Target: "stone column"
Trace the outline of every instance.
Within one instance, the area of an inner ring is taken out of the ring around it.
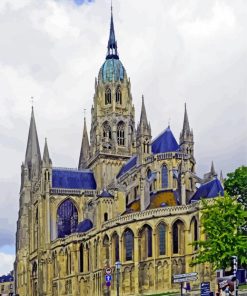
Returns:
[[[135,284],[134,291],[135,289],[135,294],[139,295],[139,258],[139,238],[140,237],[136,236],[134,238],[134,259],[133,257],[134,265],[134,272]]]

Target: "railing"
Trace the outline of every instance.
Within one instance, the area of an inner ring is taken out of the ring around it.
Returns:
[[[162,160],[175,158],[178,159],[185,159],[183,160],[189,159],[190,156],[187,154],[180,152],[165,152],[167,153],[162,153],[149,156],[145,158],[145,163],[149,163],[154,161],[155,160]]]
[[[138,220],[143,220],[151,218],[163,217],[168,216],[182,214],[189,212],[196,211],[199,207],[198,201],[194,203],[189,205],[184,205],[173,207],[175,206],[169,207],[152,209],[139,212],[132,213],[121,216],[103,223],[103,228],[110,228],[117,225],[135,221]]]
[[[84,193],[84,196],[93,196],[98,193],[97,192],[96,190],[89,190],[73,189],[65,189],[58,188],[54,188],[50,189],[50,191],[51,194],[60,195],[83,195]]]

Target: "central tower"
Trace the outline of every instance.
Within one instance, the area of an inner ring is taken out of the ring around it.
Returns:
[[[135,120],[135,112],[132,100],[130,81],[128,77],[125,69],[119,58],[117,43],[115,36],[112,8],[111,9],[110,33],[108,42],[106,59],[99,71],[98,77],[95,81],[95,89],[94,100],[91,112],[90,150],[87,166],[94,170],[97,181],[98,190],[110,184],[125,161],[129,159],[136,151]]]

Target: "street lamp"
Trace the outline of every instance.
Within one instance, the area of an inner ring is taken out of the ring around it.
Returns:
[[[120,261],[118,261],[115,263],[116,271],[116,275],[117,289],[117,296],[121,295],[119,293],[119,288],[120,274],[121,265],[122,265]]]

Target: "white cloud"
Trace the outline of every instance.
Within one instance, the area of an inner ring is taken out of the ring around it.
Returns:
[[[154,138],[166,126],[171,117],[171,127],[177,139],[182,126],[184,101],[187,101],[190,124],[194,131],[197,166],[197,172],[201,175],[210,168],[211,160],[215,161],[216,170],[226,173],[247,162],[247,141],[246,137],[247,115],[246,95],[247,59],[246,19],[247,7],[240,1],[205,1],[189,0],[184,2],[176,0],[172,1],[156,0],[154,6],[147,0],[115,0],[114,5],[114,19],[120,57],[131,79],[133,97],[136,108],[136,122],[138,122],[142,94],[144,93],[147,112]],[[17,214],[21,163],[24,159],[30,114],[30,97],[34,96],[35,116],[42,151],[46,136],[54,166],[77,167],[82,134],[83,108],[87,108],[87,121],[90,128],[90,111],[93,100],[94,86],[94,79],[104,61],[109,30],[110,1],[96,1],[92,4],[78,6],[72,1],[45,0],[41,1],[22,0],[18,1],[0,0],[1,23],[0,30],[0,102],[1,106],[0,119],[0,186],[1,190],[0,219],[5,221],[5,229],[0,231],[0,237],[5,237],[6,242],[0,240],[0,244],[14,242],[15,225]]]
[[[15,256],[13,255],[11,255],[0,252],[0,263],[1,261],[0,268],[0,277],[1,275],[5,275],[7,274],[11,271],[13,270],[13,266],[15,258]]]

